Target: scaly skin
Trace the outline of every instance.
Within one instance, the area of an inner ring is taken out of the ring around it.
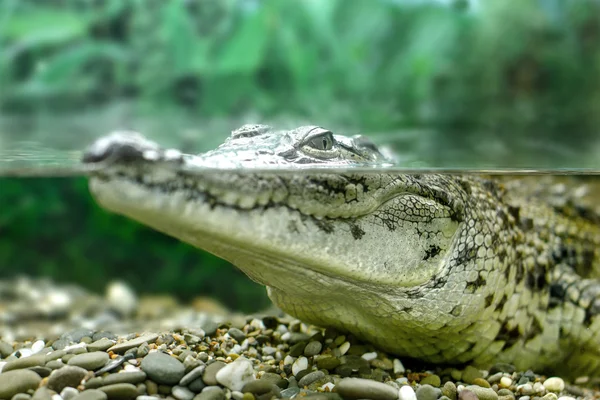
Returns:
[[[350,332],[392,353],[436,363],[472,363],[483,368],[497,362],[509,362],[522,369],[565,373],[570,376],[600,374],[600,286],[596,279],[600,273],[598,214],[589,208],[583,189],[572,189],[572,179],[491,177],[425,174],[407,175],[377,167],[388,160],[373,144],[361,138],[347,138],[316,127],[302,127],[292,131],[275,132],[264,126],[244,126],[216,150],[195,157],[164,149],[136,134],[118,133],[96,141],[83,158],[92,168],[90,188],[100,205],[130,217],[230,261],[257,282],[266,285],[271,300],[284,311],[307,322]]]

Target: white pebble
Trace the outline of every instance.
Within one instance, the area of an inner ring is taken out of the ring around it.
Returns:
[[[2,370],[7,363],[7,362],[2,361],[1,363],[0,361],[0,372],[2,372]]]
[[[339,348],[340,356],[341,356],[345,355],[347,351],[348,351],[350,347],[350,343],[347,341],[346,340]]]
[[[399,400],[417,400],[416,394],[412,387],[408,385],[404,385],[406,386],[402,386],[399,390]]]
[[[263,321],[255,318],[250,322],[250,326],[251,326],[257,329],[264,330],[265,328]]]
[[[283,335],[282,333],[281,340],[285,342],[286,342],[287,340],[288,342],[291,337],[291,333],[289,332],[285,332]]]
[[[43,340],[39,340],[35,342],[32,345],[31,349],[34,354],[38,353],[42,350],[43,350],[45,346],[45,342]]]
[[[71,308],[72,304],[72,299],[70,295],[64,291],[58,290],[54,290],[46,295],[45,299],[39,303],[42,307],[41,308],[48,313],[53,312],[59,313],[67,311]]]
[[[87,344],[83,342],[80,343],[68,346],[67,345],[64,349],[64,351],[68,353],[69,351],[80,348],[87,348]]]
[[[305,357],[300,357],[293,363],[292,367],[292,371],[293,375],[297,375],[299,372],[304,370],[308,368],[308,359]]]
[[[53,395],[52,395],[51,399],[54,400],[63,400],[63,399],[59,394],[55,394]]]
[[[518,392],[525,395],[529,395],[533,394],[533,388],[531,384],[529,383],[526,384],[518,385],[516,389],[517,391]]]
[[[542,383],[540,382],[535,382],[533,386],[533,388],[534,392],[540,394],[544,394],[545,390],[545,389]]]
[[[393,362],[393,370],[395,374],[401,374],[405,373],[405,368],[402,362],[398,359],[394,359]]]
[[[235,344],[229,352],[231,355],[231,353],[235,354],[239,354],[243,351],[241,346],[239,344]]]
[[[564,380],[558,377],[550,377],[544,381],[543,385],[546,390],[557,393],[563,391],[565,388],[565,384]]]
[[[326,383],[320,387],[320,390],[327,392],[331,392],[335,386],[333,383],[329,382]]]
[[[17,350],[15,353],[12,354],[18,353],[20,354],[19,358],[25,358],[31,356],[33,353],[31,349],[30,349],[25,348]]]
[[[362,355],[362,358],[366,360],[366,361],[370,361],[376,359],[377,357],[377,352],[369,352],[371,353],[366,353]]]
[[[126,372],[134,371],[138,371],[141,370],[137,367],[131,364],[124,364],[123,370]],[[128,360],[131,361],[138,361],[134,359],[132,360]]]
[[[287,355],[284,359],[284,365],[289,365],[294,363],[294,357]]]
[[[138,303],[137,296],[131,287],[122,281],[113,281],[107,286],[105,298],[109,306],[124,316],[130,316],[136,311]]]
[[[511,378],[503,376],[500,380],[500,384],[499,386],[503,388],[507,388],[511,386],[513,384],[513,380]]]
[[[69,400],[73,398],[75,396],[79,394],[79,391],[76,389],[72,387],[66,387],[61,391],[60,396],[65,400]]]
[[[254,370],[251,361],[243,357],[240,357],[232,363],[228,364],[217,372],[216,377],[217,382],[233,391],[241,391],[245,384],[255,380]]]
[[[396,378],[396,382],[400,385],[405,385],[409,383],[407,377],[402,377],[397,379]]]

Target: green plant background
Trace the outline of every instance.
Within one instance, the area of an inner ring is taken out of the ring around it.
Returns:
[[[468,163],[519,166],[558,167],[571,164],[597,168],[597,130],[600,120],[600,3],[596,1],[520,0],[439,1],[365,0],[0,0],[0,151],[3,140],[29,140],[57,147],[78,145],[113,128],[130,127],[159,138],[162,142],[206,150],[219,144],[230,129],[243,122],[266,122],[289,126],[298,123],[317,124],[351,132],[366,132],[401,151],[405,165],[462,166]],[[197,295],[214,295],[230,307],[250,311],[268,305],[264,291],[226,263],[98,208],[88,195],[85,181],[80,178],[0,178],[0,276],[7,277],[24,273],[77,282],[99,292],[111,278],[123,278],[141,292],[169,292],[185,300]]]

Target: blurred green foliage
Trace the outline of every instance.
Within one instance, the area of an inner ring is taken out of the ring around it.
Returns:
[[[270,119],[282,116],[323,125],[341,126],[366,132],[416,132],[432,156],[461,148],[456,160],[471,152],[496,152],[501,158],[528,143],[543,148],[561,147],[579,154],[596,142],[600,100],[600,2],[593,0],[570,1],[550,0],[451,0],[445,1],[377,0],[0,0],[0,108],[3,114],[31,116],[41,113],[74,114],[120,102],[133,104],[134,110],[159,116],[182,112],[203,118]],[[98,210],[90,201],[84,184],[78,180],[0,180],[0,272],[19,271],[69,277],[100,289],[96,282],[118,273],[132,280],[138,289],[173,291],[186,298],[196,293],[222,293],[228,304],[248,308],[265,300],[232,271],[221,268],[220,262],[134,224]]]

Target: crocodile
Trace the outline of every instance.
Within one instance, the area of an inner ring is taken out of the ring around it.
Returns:
[[[567,376],[598,375],[600,371],[600,246],[600,213],[582,183],[570,178],[421,173],[411,174],[383,167],[391,156],[364,137],[346,137],[314,125],[278,132],[265,125],[245,125],[233,132],[222,145],[198,156],[163,148],[135,132],[117,132],[97,140],[85,153],[82,161],[90,168],[89,187],[97,202],[108,210],[124,215],[231,262],[258,283],[266,286],[269,298],[285,312],[308,323],[347,332],[393,354],[441,364],[468,364],[486,368],[495,363],[513,363],[517,368],[551,372],[561,371]]]

